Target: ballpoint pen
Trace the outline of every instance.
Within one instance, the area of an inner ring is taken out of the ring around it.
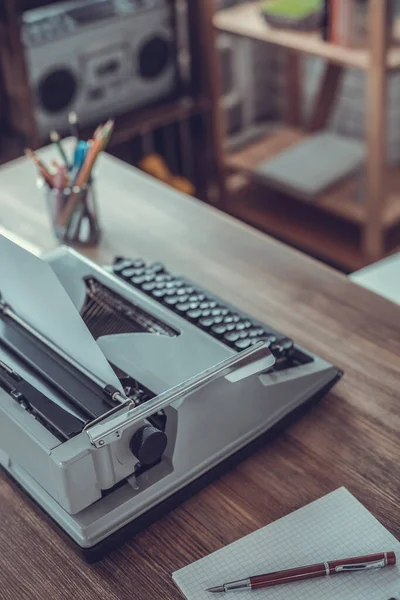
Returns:
[[[242,590],[253,590],[285,583],[297,582],[313,578],[349,572],[364,571],[396,564],[396,556],[394,552],[386,552],[376,554],[332,561],[296,568],[250,577],[209,588],[206,591],[214,593],[235,591]]]

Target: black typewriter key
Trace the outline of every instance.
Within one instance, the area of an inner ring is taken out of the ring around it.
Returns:
[[[131,278],[130,281],[133,285],[140,286],[144,283],[146,282],[145,277],[143,276],[135,276]]]
[[[245,331],[240,331],[239,334],[239,338],[242,339],[246,339],[248,338],[248,334],[247,331],[243,330]]]
[[[280,339],[270,344],[270,350],[274,355],[276,358],[280,358],[284,356],[285,352],[283,347],[280,343]]]
[[[203,302],[201,302],[200,307],[200,309],[209,309],[210,307],[210,303],[207,301]]]
[[[202,311],[202,316],[206,318],[206,317],[210,317],[211,315],[211,311],[207,309],[203,310]],[[201,304],[200,307],[201,309]]]
[[[249,320],[245,320],[244,323],[246,329],[250,329],[252,326],[253,325],[251,321]]]
[[[266,334],[264,331],[264,335],[259,337],[265,340],[268,340],[269,343],[272,344],[276,342],[277,338],[272,334]]]
[[[210,301],[209,304],[209,308],[212,309],[216,309],[218,305],[219,304],[215,301]]]
[[[214,325],[212,328],[212,332],[219,336],[220,336],[226,333],[227,329],[227,326],[222,324],[217,324],[219,325]]]
[[[125,269],[133,266],[133,262],[131,260],[124,259],[120,260],[115,264],[114,263],[113,269],[114,273],[118,274]]]
[[[259,333],[257,329],[250,329],[248,332],[248,336],[251,338],[257,338],[259,337]]]
[[[199,306],[198,302],[193,302],[189,302],[190,310],[194,310],[198,308]],[[189,300],[190,301],[190,297]]]
[[[130,279],[131,277],[136,275],[136,269],[132,267],[129,267],[124,269],[120,272],[120,276],[124,278],[125,279]]]
[[[166,287],[165,282],[158,282],[154,281],[156,288],[157,289],[161,290],[162,289],[166,289]]]
[[[252,334],[252,337],[263,337],[261,336],[267,337],[267,333],[266,332],[263,328],[259,327],[255,329],[254,330],[255,334]],[[252,329],[251,331],[253,331]]]
[[[197,294],[198,300],[200,302],[202,302],[206,300],[206,296],[204,294],[200,293],[201,294]]]
[[[291,353],[294,349],[294,343],[292,339],[286,338],[282,343],[283,346],[286,353]]]
[[[155,282],[151,281],[149,282],[145,282],[141,287],[142,290],[146,292],[150,292],[154,290],[155,289],[157,285]]]
[[[135,268],[134,276],[142,276],[146,274],[146,273],[145,269],[141,268]]]
[[[168,282],[171,280],[171,276],[164,274],[160,274],[162,275],[156,275],[155,280],[157,282]]]
[[[155,274],[152,274],[147,272],[144,276],[146,282],[153,282],[155,278]]]
[[[140,259],[136,259],[132,261],[132,266],[135,268],[144,268],[146,265],[144,261],[145,260]]]
[[[180,312],[185,313],[189,311],[190,309],[190,304],[187,302],[182,302],[182,297],[179,297],[179,301],[180,303],[176,305],[176,310]]]
[[[233,320],[233,316],[229,315],[230,316],[225,316],[224,319],[224,323],[226,324],[230,324],[234,322]]]
[[[172,306],[177,305],[180,301],[179,297],[175,295],[173,296],[166,296],[164,300],[164,303],[167,305]]]
[[[175,282],[173,281],[166,281],[165,283],[165,287],[168,289],[172,289],[172,288],[176,289],[177,287]]]
[[[198,295],[194,294],[189,297],[189,301],[192,302],[197,302],[197,303],[199,302],[199,298]]]
[[[180,287],[177,291],[177,294],[180,295],[187,295],[189,297],[190,293],[189,295],[187,291],[187,288],[184,287]]]
[[[154,263],[147,266],[148,270],[154,273],[160,273],[165,272],[165,266],[160,263]]]
[[[177,288],[186,287],[187,287],[187,283],[185,281],[177,279],[175,279],[174,282]]]
[[[252,344],[251,340],[247,339],[241,339],[235,342],[235,347],[240,350],[242,350],[247,348]]]
[[[151,295],[155,298],[160,299],[166,296],[166,292],[168,292],[164,289],[166,288],[160,289],[155,288],[155,289],[151,291]]]
[[[277,340],[272,343],[270,348],[273,353],[277,356],[282,356],[290,354],[294,347],[294,343],[291,339],[287,338],[284,338]]]
[[[224,339],[228,342],[232,342],[231,343],[235,342],[240,339],[239,337],[239,333],[235,332],[229,332],[224,335]]]
[[[235,330],[236,326],[234,323],[229,323],[225,325],[227,331],[230,332]],[[224,321],[223,322],[224,324]]]
[[[187,317],[193,320],[195,320],[199,319],[202,315],[202,311],[198,309],[194,309],[196,310],[191,310],[187,313]]]
[[[167,296],[171,296],[176,295],[176,289],[174,288],[166,288],[166,292],[165,295]]]
[[[214,323],[217,324],[222,324],[223,322],[223,317],[219,316],[214,316],[213,319],[214,319]],[[212,313],[211,314],[212,316]]]
[[[199,319],[201,320],[199,322],[200,326],[201,326],[207,329],[213,326],[214,324],[214,319],[210,317],[206,318]]]
[[[213,310],[211,306],[210,307],[212,310],[212,315],[217,317],[222,316],[222,310],[219,308],[214,308]]]
[[[229,310],[226,308],[222,308],[221,311],[221,315],[225,317],[229,316]]]
[[[187,295],[180,295],[178,294],[179,290],[176,290],[176,295],[180,296],[179,297],[180,303],[185,304],[188,302],[189,296]]]
[[[240,322],[236,324],[236,330],[239,331],[246,329],[246,326],[244,322]]]

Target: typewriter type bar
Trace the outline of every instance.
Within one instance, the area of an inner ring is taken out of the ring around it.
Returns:
[[[86,422],[73,415],[55,403],[38,390],[2,361],[0,361],[0,386],[13,400],[17,402],[29,413],[38,420],[58,438],[62,441],[68,440],[81,432]]]

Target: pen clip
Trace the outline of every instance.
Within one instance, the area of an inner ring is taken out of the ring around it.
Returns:
[[[387,563],[384,558],[377,561],[361,563],[349,564],[337,566],[335,568],[336,573],[348,571],[360,571],[377,568],[385,567]]]

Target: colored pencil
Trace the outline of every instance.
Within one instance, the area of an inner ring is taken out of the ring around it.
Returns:
[[[85,161],[76,179],[74,188],[60,219],[62,225],[66,225],[71,217],[74,211],[79,198],[79,190],[87,183],[97,158],[103,147],[103,140],[101,137],[97,137],[92,146],[87,153]]]
[[[50,173],[45,165],[31,149],[25,149],[25,155],[31,159],[32,159],[38,168],[40,173],[42,177],[50,187],[54,186],[53,176]]]
[[[51,141],[54,143],[58,150],[60,155],[64,162],[67,167],[68,167],[69,163],[68,159],[64,150],[61,143],[59,134],[55,131],[51,131],[50,136]]]

